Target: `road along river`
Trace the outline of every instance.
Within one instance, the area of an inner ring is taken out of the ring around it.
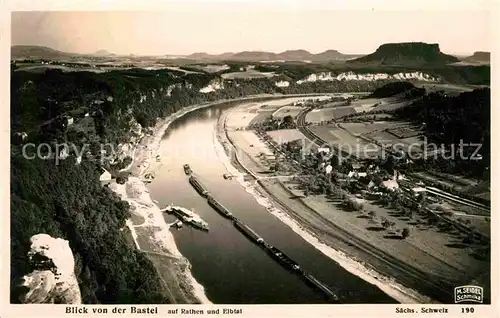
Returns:
[[[161,157],[161,162],[152,162],[149,171],[155,172],[155,178],[148,186],[151,196],[161,208],[172,203],[195,211],[204,220],[208,222],[211,231],[200,231],[185,225],[181,230],[172,229],[179,252],[188,259],[192,266],[191,271],[197,282],[204,286],[206,295],[213,303],[248,304],[328,303],[324,293],[306,283],[300,276],[288,271],[273,259],[260,247],[241,234],[233,225],[231,221],[221,216],[194,189],[189,183],[182,166],[188,162],[196,175],[215,197],[239,219],[246,223],[269,243],[279,248],[335,293],[341,303],[396,303],[396,301],[384,293],[377,287],[350,273],[307,242],[271,213],[250,193],[241,180],[225,180],[222,175],[228,172],[223,162],[227,160],[221,146],[214,137],[217,119],[228,106],[217,105],[191,112],[173,122],[165,133],[158,153]],[[166,223],[172,223],[176,218],[172,216],[165,215]]]

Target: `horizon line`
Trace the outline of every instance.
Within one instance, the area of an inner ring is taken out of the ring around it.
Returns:
[[[91,52],[71,52],[58,49],[50,46],[38,44],[11,44],[11,48],[18,46],[23,46],[44,47],[67,54],[86,55],[93,55],[100,51],[106,51],[109,55],[124,56],[128,56],[132,55],[139,56],[175,56],[184,57],[195,54],[202,54],[213,55],[215,56],[229,53],[234,54],[244,52],[263,52],[275,54],[281,54],[290,51],[297,51],[302,50],[314,55],[320,54],[329,51],[336,51],[343,55],[369,55],[376,51],[376,49],[369,53],[345,53],[336,49],[326,49],[315,53],[306,49],[296,48],[298,49],[286,49],[283,51],[277,52],[269,50],[257,49],[249,49],[234,51],[226,51],[219,53],[213,53],[205,51],[198,51],[190,53],[173,54],[171,53],[160,53],[156,54],[150,53],[136,53],[132,52],[128,53],[120,53],[112,52],[106,49],[101,48]],[[484,52],[491,53],[490,51],[486,51],[458,52],[444,52],[440,50],[444,54],[459,56],[468,56],[478,52]],[[384,44],[411,43],[440,44],[438,43],[430,43],[419,41],[410,41],[406,42],[389,42],[380,44],[378,47]]]

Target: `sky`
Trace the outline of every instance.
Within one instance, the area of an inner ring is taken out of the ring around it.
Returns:
[[[89,53],[102,49],[118,54],[162,55],[167,54],[180,55],[198,52],[217,53],[242,51],[246,50],[280,52],[290,49],[304,49],[314,53],[335,49],[342,53],[361,54],[372,53],[380,44],[398,42],[416,42],[439,43],[442,51],[449,54],[470,54],[476,51],[491,51],[489,8],[482,1],[476,0],[476,5],[467,2],[467,7],[458,5],[435,7],[430,6],[407,9],[389,5],[389,1],[371,0],[370,4],[362,6],[360,1],[351,0],[356,6],[332,7],[325,2],[301,1],[292,1],[278,5],[269,5],[261,1],[232,3],[225,2],[211,3],[165,3],[154,12],[152,7],[133,7],[144,11],[54,11],[11,12],[11,45],[42,45],[66,52]],[[386,7],[376,4],[385,3]],[[110,6],[104,9],[118,8]]]

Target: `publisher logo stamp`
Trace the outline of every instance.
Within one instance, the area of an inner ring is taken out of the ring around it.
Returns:
[[[466,302],[482,303],[483,301],[483,288],[478,286],[470,285],[465,285],[463,286],[455,287],[454,292],[455,303],[459,303]]]

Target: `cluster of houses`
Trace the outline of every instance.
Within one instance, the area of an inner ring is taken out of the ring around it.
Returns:
[[[426,189],[422,183],[416,186],[412,185],[409,181],[403,174],[396,170],[394,170],[393,175],[389,176],[377,165],[371,162],[343,161],[347,171],[341,178],[337,179],[338,182],[348,183],[361,191],[366,191],[372,194],[381,194],[381,190],[401,193],[406,192],[410,193],[410,197],[418,197],[423,195],[426,193]],[[330,174],[333,172],[333,168],[331,164],[326,161],[320,164],[320,169],[326,174]],[[327,147],[317,148],[317,153],[322,153],[323,157],[328,159],[331,149]]]

